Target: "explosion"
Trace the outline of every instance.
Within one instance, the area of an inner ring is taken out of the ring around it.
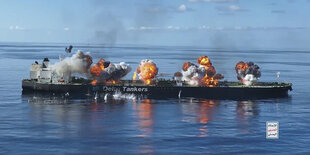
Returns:
[[[68,57],[52,66],[52,69],[59,75],[70,75],[71,77],[71,73],[89,74],[89,69],[92,63],[92,58],[89,53],[84,54],[82,51],[78,50],[72,57]]]
[[[182,80],[187,82],[188,84],[197,86],[200,85],[204,85],[210,87],[216,86],[218,84],[218,80],[224,78],[223,75],[219,74],[216,74],[216,71],[212,64],[210,60],[207,56],[202,56],[197,59],[199,66],[189,62],[185,62],[183,65],[182,70]]]
[[[90,73],[94,76],[99,76],[101,71],[103,71],[105,67],[104,66],[104,61],[105,63],[104,58],[103,60],[102,58],[98,61],[99,62],[94,65],[93,66],[90,71]]]
[[[144,83],[148,85],[152,83],[150,82],[155,78],[158,73],[158,69],[156,65],[153,61],[147,59],[140,61],[140,64],[137,69],[136,72],[139,76],[139,80],[140,79],[145,82]]]
[[[204,75],[203,81],[204,81],[206,86],[211,87],[216,86],[218,84],[218,80],[224,78],[224,76],[220,74],[216,74],[216,71],[210,60],[207,56],[202,56],[200,57],[199,57],[197,61],[200,66],[203,66],[205,68],[206,72],[205,77]]]
[[[93,85],[97,85],[95,84],[101,83],[114,84],[118,83],[121,78],[125,76],[131,71],[131,67],[127,64],[123,62],[122,62],[119,64],[112,64],[108,61],[103,60],[105,59],[101,59],[91,68],[90,72],[93,78],[93,81],[90,83]]]
[[[202,56],[197,59],[198,64],[206,66],[212,66],[212,64],[210,60],[207,56]]]
[[[176,72],[174,75],[174,79],[176,82],[177,86],[182,86],[182,76],[183,76],[181,72]]]
[[[205,71],[204,67],[198,67],[198,66],[194,64],[189,62],[185,62],[183,65],[182,74],[182,81],[186,81],[188,84],[197,86],[200,85],[201,85],[202,79],[206,73],[206,69]]]
[[[182,73],[180,72],[176,72],[174,75],[174,77],[182,77]]]
[[[241,81],[244,84],[248,86],[253,84],[253,82],[257,81],[257,80],[261,75],[260,69],[258,65],[257,65],[252,62],[245,62],[241,61],[236,64],[235,68],[237,75],[237,79]]]

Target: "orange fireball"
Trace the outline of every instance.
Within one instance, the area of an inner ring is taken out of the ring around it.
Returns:
[[[182,77],[182,73],[180,72],[176,72],[174,75],[174,77]]]
[[[212,66],[212,64],[210,60],[207,56],[203,56],[199,57],[197,61],[198,63],[198,64],[206,66]]]
[[[99,76],[101,71],[105,70],[104,69],[104,59],[100,59],[98,63],[96,64],[91,68],[90,73],[94,76]]]
[[[187,71],[187,70],[192,64],[189,62],[185,62],[183,65],[182,69],[184,70],[182,71]]]
[[[103,72],[104,68],[104,59],[101,58],[97,64],[96,62],[95,66],[94,64],[90,71],[91,75],[93,75],[95,77],[99,77],[102,70]],[[92,85],[96,85],[98,81],[97,80],[93,80],[91,83]]]
[[[94,85],[98,84],[97,83],[97,80],[92,80],[91,84]]]
[[[138,66],[137,71],[138,75],[139,74],[140,79],[142,79],[143,80],[145,84],[151,84],[151,80],[155,78],[158,73],[158,67],[157,69],[156,64],[151,61],[144,61]]]
[[[90,71],[93,76],[99,76],[101,71],[101,69],[96,63],[91,69]]]
[[[235,68],[237,73],[238,69],[239,70],[245,71],[248,67],[248,64],[243,62],[244,61],[241,61],[237,63]]]
[[[206,72],[204,78],[202,80],[202,84],[203,82],[206,86],[210,87],[213,87],[218,85],[218,80],[224,78],[224,76],[220,74],[216,74],[216,71],[213,65],[212,64],[210,59],[206,56],[202,56],[200,57],[199,57],[197,61],[198,61],[199,64],[205,68]]]
[[[157,74],[158,73],[156,65],[153,63],[148,63],[150,62],[146,63],[140,67],[140,76],[144,79],[150,79],[154,78]]]

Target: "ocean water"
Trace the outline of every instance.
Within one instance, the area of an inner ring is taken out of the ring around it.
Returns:
[[[114,63],[123,61],[129,63],[134,70],[142,59],[151,59],[157,64],[160,73],[165,73],[163,78],[171,78],[174,72],[180,71],[183,63],[189,61],[196,63],[196,59],[200,56],[205,55],[209,56],[218,73],[222,73],[228,81],[236,81],[234,66],[239,61],[253,61],[261,67],[262,75],[260,81],[276,81],[276,71],[281,73],[280,81],[293,82],[293,89],[288,98],[274,99],[237,101],[233,100],[213,100],[193,98],[170,99],[166,100],[140,99],[129,96],[116,96],[107,100],[95,100],[93,96],[86,98],[78,98],[67,96],[22,95],[21,80],[29,77],[30,65],[35,61],[41,62],[45,56],[53,63],[57,62],[59,55],[65,55],[63,44],[0,43],[0,154],[7,154],[107,154],[160,154],[164,153],[183,154],[218,154],[229,153],[238,154],[242,153],[251,154],[269,153],[300,154],[309,154],[310,150],[310,79],[310,51],[246,49],[212,49],[200,47],[135,46],[122,45],[110,47],[101,45],[74,45],[73,51],[79,49],[92,54],[95,63],[101,57]],[[279,139],[266,139],[266,121],[279,121]],[[134,73],[131,72],[126,78],[130,79]]]

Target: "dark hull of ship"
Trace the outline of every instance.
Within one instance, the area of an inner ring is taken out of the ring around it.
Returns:
[[[111,94],[119,92],[126,94],[134,94],[149,98],[157,98],[161,99],[172,98],[180,98],[189,97],[211,99],[233,99],[237,100],[246,99],[256,99],[279,98],[288,97],[288,91],[292,89],[291,85],[268,86],[246,87],[221,86],[217,87],[208,87],[200,86],[202,87],[192,86],[164,86],[131,85],[107,85],[101,84],[97,85],[93,85],[85,83],[67,84],[59,84],[39,83],[35,81],[29,80],[23,80],[22,82],[23,94],[30,93],[50,93],[57,94],[70,93],[70,95],[76,95],[80,97],[84,95],[99,93],[107,93]]]

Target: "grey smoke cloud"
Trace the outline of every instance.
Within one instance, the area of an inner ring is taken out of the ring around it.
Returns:
[[[91,20],[88,24],[89,28],[94,30],[94,34],[93,38],[90,39],[94,40],[94,42],[102,44],[106,44],[112,46],[117,43],[117,42],[119,35],[124,28],[122,20],[122,18],[117,15],[113,12],[109,10],[109,6],[114,4],[112,0],[95,0],[91,2],[93,2],[94,10],[95,13],[94,18],[90,19]]]

